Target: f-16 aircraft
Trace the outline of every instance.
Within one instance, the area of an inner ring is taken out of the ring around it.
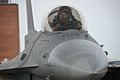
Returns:
[[[33,17],[32,13],[31,2],[30,0],[26,0],[27,6],[28,27],[28,33],[25,38],[26,38],[25,50],[16,57],[13,59],[7,62],[0,64],[0,74],[4,77],[8,78],[11,80],[100,80],[103,78],[104,80],[108,80],[108,77],[104,77],[109,70],[109,68],[113,68],[115,67],[114,63],[109,64],[106,53],[105,52],[101,46],[88,32],[88,31],[83,29],[84,23],[83,18],[81,13],[80,13],[74,8],[66,5],[60,6],[57,7],[52,10],[47,17],[44,22],[45,22],[42,31],[38,32],[34,29]],[[113,78],[109,78],[109,80],[112,79]]]

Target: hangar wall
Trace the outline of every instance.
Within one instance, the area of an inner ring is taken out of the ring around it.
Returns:
[[[18,55],[19,51],[19,27],[18,12],[18,5],[16,4],[0,4],[0,63],[4,61],[9,60],[13,58]]]

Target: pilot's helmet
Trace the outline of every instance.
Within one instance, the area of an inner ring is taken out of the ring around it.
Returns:
[[[43,30],[46,31],[52,32],[55,31],[61,31],[63,29],[63,30],[67,30],[67,29],[63,27],[63,28],[57,28],[59,27],[58,24],[59,23],[58,18],[59,18],[58,15],[61,15],[59,14],[64,15],[64,13],[69,13],[69,16],[70,14],[77,23],[78,21],[79,27],[76,28],[80,30],[83,29],[85,28],[83,27],[87,24],[85,24],[85,20],[83,18],[82,14],[79,12],[77,12],[79,11],[69,6],[60,6],[58,7],[57,7],[51,10],[52,11],[48,14],[47,19],[44,23],[46,24],[42,25],[43,26]],[[74,25],[69,24],[73,27],[74,29]],[[76,24],[75,21],[74,24]]]

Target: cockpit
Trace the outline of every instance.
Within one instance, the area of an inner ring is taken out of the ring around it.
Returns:
[[[84,24],[83,25],[82,17],[78,12],[77,10],[69,6],[60,6],[58,7],[57,7],[52,10],[50,10],[52,11],[48,14],[46,24],[48,25],[44,25],[44,31],[53,31],[51,32],[58,31],[63,31],[71,29],[81,30],[82,29]]]

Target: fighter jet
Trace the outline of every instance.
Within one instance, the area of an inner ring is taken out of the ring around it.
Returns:
[[[12,80],[101,80],[105,75],[108,71],[109,64],[108,61],[107,56],[105,52],[101,46],[88,32],[88,31],[83,29],[84,24],[83,22],[82,15],[74,8],[66,5],[60,6],[57,7],[52,10],[47,17],[44,22],[45,22],[43,28],[40,32],[37,32],[34,28],[33,17],[32,13],[31,2],[30,0],[26,0],[27,9],[28,25],[28,33],[25,38],[26,40],[25,46],[25,50],[21,52],[18,56],[11,60],[7,62],[0,64],[0,73],[4,76],[9,78]]]

